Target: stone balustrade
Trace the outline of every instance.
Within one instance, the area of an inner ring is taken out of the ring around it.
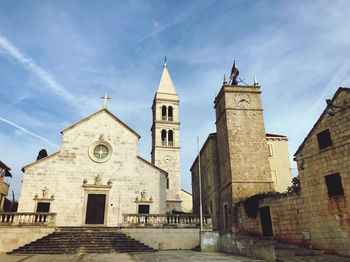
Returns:
[[[190,228],[200,228],[200,216],[193,214],[123,214],[123,226],[126,227],[146,227],[144,226],[155,227]],[[208,229],[212,229],[212,219],[210,215],[203,215],[203,228]]]
[[[36,212],[0,212],[0,226],[17,226],[19,225],[24,226],[22,225],[30,226],[34,225],[43,226],[51,226],[55,224],[55,221],[56,213]]]

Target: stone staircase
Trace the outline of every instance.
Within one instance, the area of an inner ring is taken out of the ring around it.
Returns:
[[[122,233],[116,228],[69,227],[61,227],[54,232],[44,237],[9,252],[9,254],[64,254],[87,253],[120,253],[143,252],[155,252],[156,250]]]

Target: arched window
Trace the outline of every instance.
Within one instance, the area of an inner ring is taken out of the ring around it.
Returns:
[[[168,108],[168,121],[173,121],[173,108],[174,107],[170,106]]]
[[[169,146],[173,146],[173,140],[174,142],[173,137],[173,132],[174,131],[170,130],[168,132],[168,144]]]
[[[167,108],[164,104],[162,107],[162,120],[167,120]]]
[[[161,132],[161,144],[164,146],[168,145],[167,144],[167,140],[166,136],[167,138],[167,134],[166,130],[163,129]]]

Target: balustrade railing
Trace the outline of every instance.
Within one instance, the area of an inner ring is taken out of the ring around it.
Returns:
[[[38,212],[0,212],[0,226],[9,225],[13,226],[20,225],[37,225],[44,226],[42,225],[50,226],[55,224],[55,221],[56,213]]]
[[[185,227],[190,228],[200,228],[200,219],[199,215],[189,214],[123,214],[123,226],[128,227],[142,227],[146,226],[155,227],[174,227],[183,228]],[[203,228],[208,229],[212,229],[212,220],[210,215],[203,215]]]

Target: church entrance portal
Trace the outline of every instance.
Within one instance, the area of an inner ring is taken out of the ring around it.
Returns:
[[[85,224],[104,224],[105,213],[106,195],[104,194],[88,194],[88,196],[86,214]]]

